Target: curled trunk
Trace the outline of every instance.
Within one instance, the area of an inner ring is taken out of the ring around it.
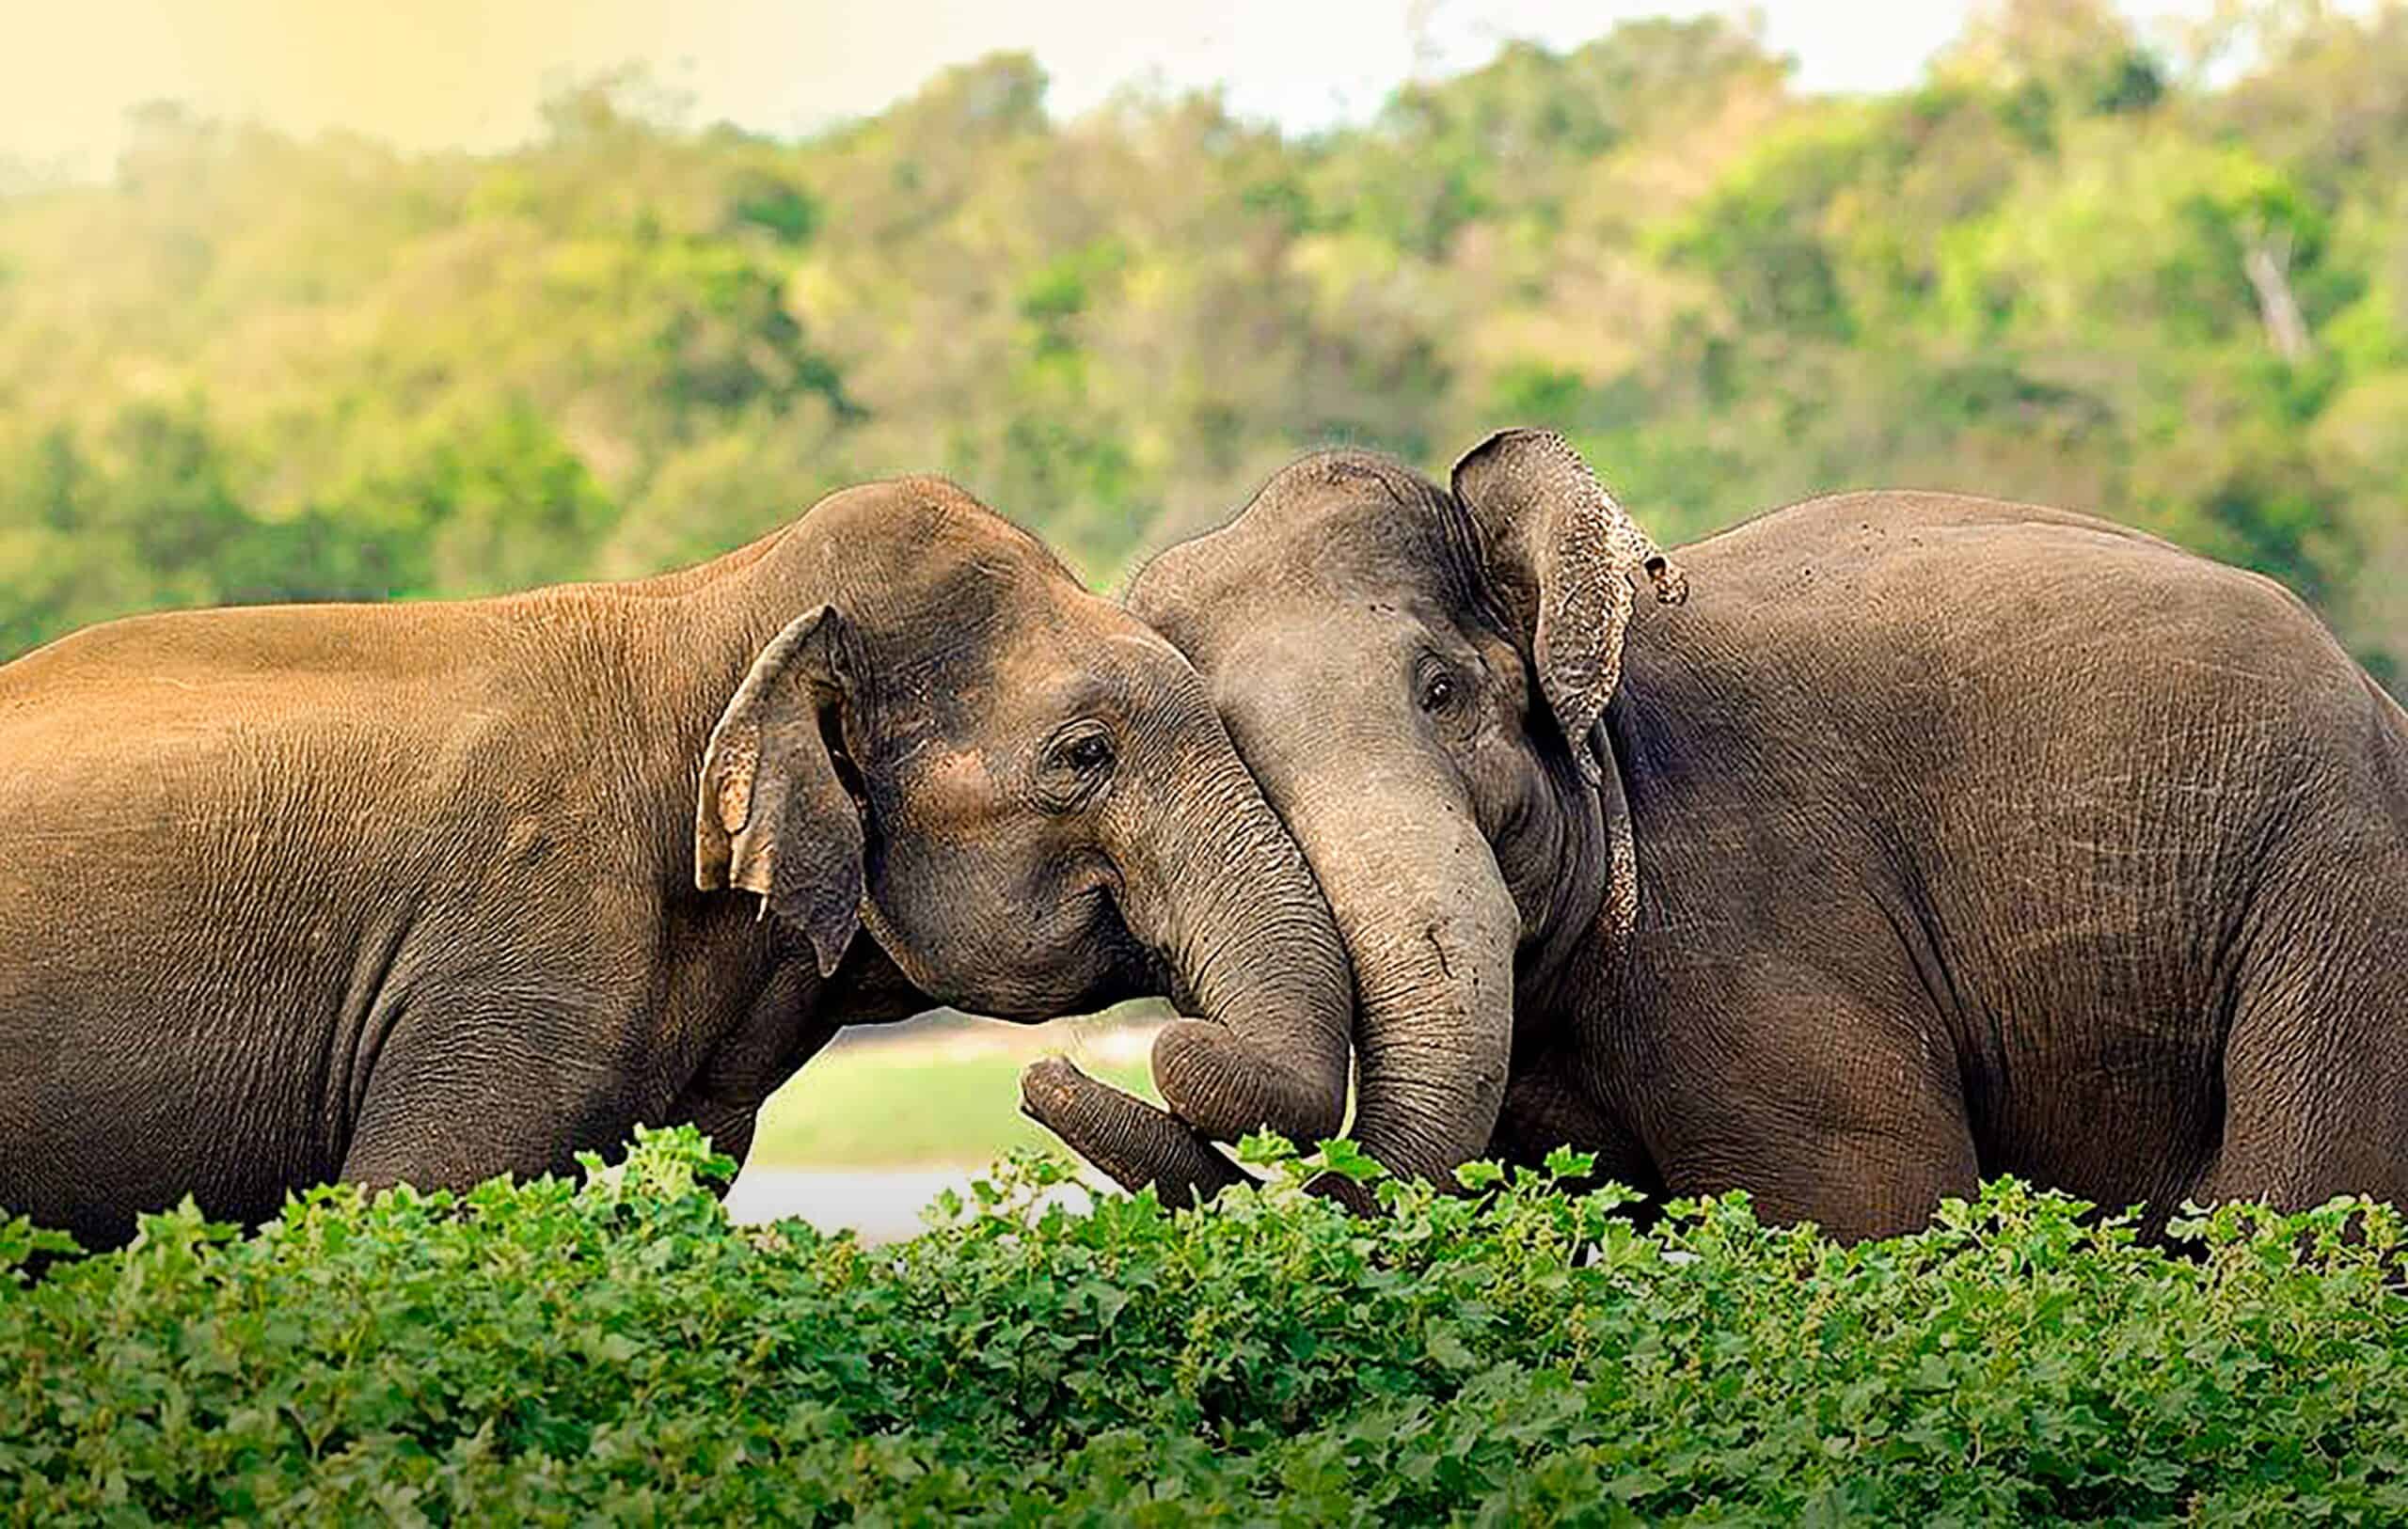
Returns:
[[[1153,1049],[1154,1080],[1173,1111],[1209,1136],[1228,1143],[1266,1127],[1307,1144],[1337,1134],[1343,1121],[1354,991],[1344,954],[1326,903],[1304,858],[1243,769],[1232,764],[1198,793],[1206,818],[1228,826],[1221,833],[1172,835],[1169,861],[1147,880],[1153,896],[1130,895],[1127,911],[1133,933],[1155,941],[1168,955],[1174,1004],[1190,1016],[1165,1028]]]
[[[1342,944],[1309,867],[1245,772],[1233,764],[1202,771],[1180,812],[1186,830],[1165,833],[1157,819],[1147,839],[1163,847],[1149,863],[1125,862],[1121,907],[1131,932],[1162,958],[1174,1004],[1185,1015],[1164,1030],[1153,1051],[1154,1078],[1175,1118],[1086,1078],[1067,1063],[1040,1064],[1023,1077],[1023,1109],[1126,1187],[1154,1183],[1165,1198],[1180,1204],[1235,1180],[1236,1173],[1210,1145],[1267,1128],[1306,1145],[1337,1134],[1343,1121],[1354,994]]]
[[[1393,782],[1376,791],[1338,786],[1332,772],[1319,772],[1310,791],[1284,793],[1293,827],[1335,910],[1356,982],[1358,1096],[1352,1135],[1366,1152],[1396,1174],[1450,1183],[1453,1168],[1487,1150],[1502,1105],[1511,1049],[1513,957],[1519,935],[1519,917],[1488,845],[1465,807],[1434,782],[1405,799],[1430,801],[1421,811],[1397,810]],[[1366,822],[1364,802],[1383,802],[1382,823]],[[1410,836],[1392,831],[1393,821],[1417,825]]]

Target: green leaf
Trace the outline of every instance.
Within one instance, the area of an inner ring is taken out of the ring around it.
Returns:
[[[1597,1159],[1596,1154],[1578,1152],[1564,1144],[1550,1151],[1543,1161],[1545,1171],[1552,1179],[1560,1180],[1586,1177],[1594,1171]]]
[[[1240,1163],[1247,1167],[1265,1168],[1294,1160],[1299,1157],[1298,1149],[1284,1137],[1269,1131],[1259,1131],[1244,1135],[1238,1143],[1237,1157]]]
[[[1342,1139],[1331,1139],[1321,1142],[1317,1154],[1319,1166],[1333,1174],[1356,1183],[1370,1183],[1387,1176],[1386,1168],[1363,1152],[1355,1143]]]

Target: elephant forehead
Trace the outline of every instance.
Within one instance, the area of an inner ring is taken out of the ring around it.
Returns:
[[[1033,588],[1026,581],[999,576],[997,571],[964,569],[938,582],[923,606],[911,613],[917,628],[909,643],[912,657],[898,665],[894,688],[917,702],[938,733],[956,741],[993,737],[1015,713],[1049,697],[1066,685],[1097,678],[1108,668],[1110,645],[1086,607],[1104,604],[1080,591]]]
[[[1030,619],[971,644],[975,655],[924,670],[895,691],[904,704],[895,712],[900,729],[923,734],[914,749],[974,751],[989,761],[997,779],[1025,765],[1025,760],[1063,725],[1085,717],[1141,729],[1150,734],[1190,735],[1196,728],[1212,726],[1213,714],[1200,677],[1169,642],[1116,608],[1087,597],[1111,618],[1102,623],[1084,616],[1065,621],[1059,611],[1031,613]]]
[[[1089,593],[1042,543],[941,478],[911,478],[840,491],[811,511],[823,569],[842,587],[845,614],[891,665],[952,672],[966,684],[975,681],[999,640],[1034,624],[1058,623],[1102,603]]]
[[[1214,705],[1224,719],[1244,718],[1251,736],[1269,731],[1318,733],[1347,724],[1347,719],[1377,717],[1380,727],[1396,726],[1390,704],[1402,705],[1408,689],[1400,677],[1411,668],[1415,654],[1429,647],[1450,651],[1445,620],[1399,603],[1308,601],[1268,612],[1263,620],[1225,630],[1198,661]]]
[[[1076,606],[1050,607],[996,635],[990,667],[992,681],[1021,694],[1044,695],[1073,689],[1126,689],[1144,679],[1160,678],[1166,669],[1185,667],[1163,638],[1103,601],[1085,596]]]
[[[1173,549],[1148,567],[1129,591],[1130,608],[1198,663],[1225,641],[1284,616],[1308,623],[1316,612],[1406,606],[1444,609],[1460,576],[1449,528],[1436,508],[1354,499],[1332,505],[1317,515],[1254,522],[1250,519]]]

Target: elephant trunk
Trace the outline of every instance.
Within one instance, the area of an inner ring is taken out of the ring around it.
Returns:
[[[1156,1084],[1178,1115],[1212,1139],[1229,1143],[1266,1128],[1306,1144],[1338,1134],[1343,1121],[1354,993],[1339,932],[1307,861],[1244,769],[1232,764],[1211,776],[1200,794],[1219,832],[1174,835],[1177,849],[1160,882],[1175,891],[1164,938],[1175,1006],[1194,1017],[1174,1021],[1157,1039],[1152,1057]],[[1132,929],[1144,939],[1147,908],[1132,904]]]
[[[1266,1128],[1303,1144],[1337,1135],[1343,1122],[1354,995],[1342,942],[1306,859],[1244,770],[1232,762],[1200,765],[1191,777],[1185,831],[1163,832],[1158,819],[1144,839],[1153,846],[1145,861],[1124,860],[1122,912],[1132,935],[1157,954],[1174,1003],[1184,1015],[1159,1034],[1152,1058],[1156,1084],[1177,1113],[1171,1115],[1085,1077],[1066,1061],[1038,1064],[1023,1075],[1023,1110],[1126,1188],[1155,1186],[1166,1204],[1182,1205],[1210,1196],[1242,1175],[1210,1145]]]
[[[1286,791],[1272,783],[1331,904],[1354,972],[1359,1005],[1355,1032],[1359,1080],[1353,1139],[1392,1173],[1448,1184],[1454,1168],[1489,1148],[1503,1101],[1511,1052],[1513,961],[1519,936],[1518,910],[1465,801],[1434,781],[1352,780],[1325,765]],[[1365,821],[1366,802],[1384,803],[1380,824]],[[1397,822],[1418,825],[1409,837],[1387,827]],[[1426,801],[1422,810],[1398,810],[1398,800]]]

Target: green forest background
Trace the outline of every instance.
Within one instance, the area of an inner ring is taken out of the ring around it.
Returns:
[[[1660,536],[1684,540],[1793,498],[1853,485],[1943,486],[2099,510],[2276,575],[2314,602],[2381,676],[2408,663],[2408,10],[2343,15],[2317,3],[2229,6],[2181,39],[2138,37],[2103,3],[2023,0],[1991,8],[1911,90],[1870,99],[1806,96],[1747,30],[1719,21],[1631,23],[1570,54],[1513,45],[1478,71],[1402,89],[1369,125],[1295,136],[1231,118],[1213,98],[1132,94],[1100,114],[1056,121],[1030,60],[1004,55],[942,75],[887,113],[797,142],[690,124],[638,75],[557,97],[542,141],[503,155],[405,155],[343,136],[304,142],[151,107],[108,184],[44,185],[21,170],[0,198],[0,659],[90,621],[145,608],[219,602],[461,594],[662,569],[748,541],[848,481],[936,468],[1047,536],[1101,587],[1144,548],[1217,522],[1292,452],[1332,439],[1375,444],[1433,466],[1505,422],[1562,428]]]

